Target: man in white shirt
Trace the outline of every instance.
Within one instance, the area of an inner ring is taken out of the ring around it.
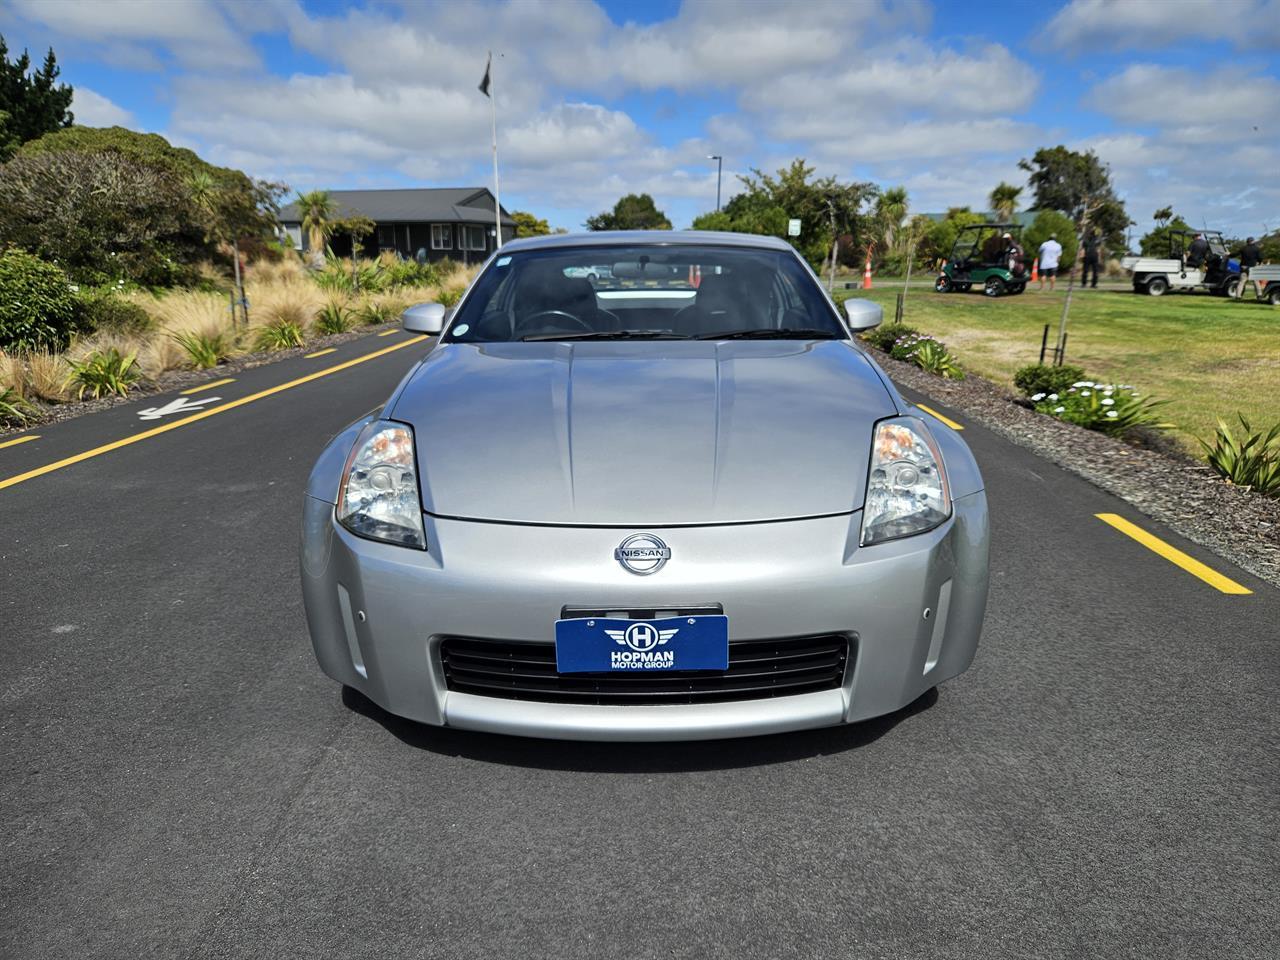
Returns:
[[[1044,290],[1044,280],[1048,279],[1051,291],[1054,291],[1056,277],[1063,248],[1058,241],[1055,234],[1051,234],[1049,238],[1039,247],[1039,290]]]

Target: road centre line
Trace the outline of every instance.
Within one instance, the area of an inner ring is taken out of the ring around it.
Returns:
[[[418,336],[398,343],[249,395],[162,425],[80,453],[8,478],[0,480],[0,489],[4,489],[109,452],[162,434],[338,372],[427,340],[427,336]]]
[[[336,348],[331,347],[331,348],[324,349],[304,355],[304,358],[310,359],[320,357],[331,353],[336,352]]]
[[[190,395],[217,387],[235,382],[235,378],[224,378],[179,392],[182,395]]]
[[[943,415],[937,411],[923,404],[915,404],[919,409],[923,410],[946,425],[956,430],[964,430],[963,426]]]
[[[1169,561],[1223,593],[1233,595],[1250,595],[1252,591],[1211,568],[1120,516],[1112,513],[1098,513],[1096,517]]]
[[[376,336],[380,337],[384,337],[392,335],[401,332],[399,328],[395,328],[378,333]]]
[[[40,435],[25,435],[6,441],[0,441],[0,449],[18,445],[27,442],[39,439]]]

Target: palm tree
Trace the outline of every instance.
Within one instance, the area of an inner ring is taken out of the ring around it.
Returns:
[[[306,232],[313,257],[322,258],[325,245],[334,228],[333,218],[335,211],[335,204],[328,191],[322,190],[315,190],[307,193],[299,193],[296,202],[300,214],[302,230]]]
[[[996,218],[1002,221],[1011,220],[1018,206],[1017,200],[1023,189],[1002,181],[990,192],[989,199],[992,210]]]
[[[895,187],[884,191],[877,200],[875,217],[882,234],[886,252],[892,251],[903,221],[907,217],[908,207],[908,195],[905,187]]]

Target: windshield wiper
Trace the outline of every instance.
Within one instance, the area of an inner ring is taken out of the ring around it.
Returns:
[[[778,329],[762,328],[749,328],[708,334],[699,336],[699,340],[762,339],[837,339],[841,336],[829,330],[814,328],[782,328]]]
[[[588,331],[530,335],[519,338],[523,341],[533,342],[544,341],[610,340],[649,339],[692,339],[685,335],[667,331],[645,330],[621,330],[619,331]]]

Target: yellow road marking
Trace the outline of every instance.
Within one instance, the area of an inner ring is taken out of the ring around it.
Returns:
[[[207,390],[235,382],[235,378],[224,378],[205,384],[182,391],[180,395],[190,395]]]
[[[303,358],[315,358],[336,352],[336,348],[327,348],[308,354]]]
[[[427,336],[419,336],[321,370],[296,379],[144,431],[8,478],[0,480],[0,490],[83,461],[170,431],[335,373],[401,349],[428,340]]]
[[[1196,577],[1223,593],[1235,595],[1250,595],[1252,591],[1202,563],[1143,529],[1116,514],[1100,513],[1096,517]]]
[[[392,335],[401,332],[399,328],[384,331],[377,334],[378,337],[384,337]]]
[[[0,441],[0,448],[10,447],[38,439],[40,435],[25,435],[14,439],[6,441]]]
[[[956,430],[964,430],[963,426],[943,415],[937,411],[923,404],[915,404],[918,408],[923,410],[946,425]]]

